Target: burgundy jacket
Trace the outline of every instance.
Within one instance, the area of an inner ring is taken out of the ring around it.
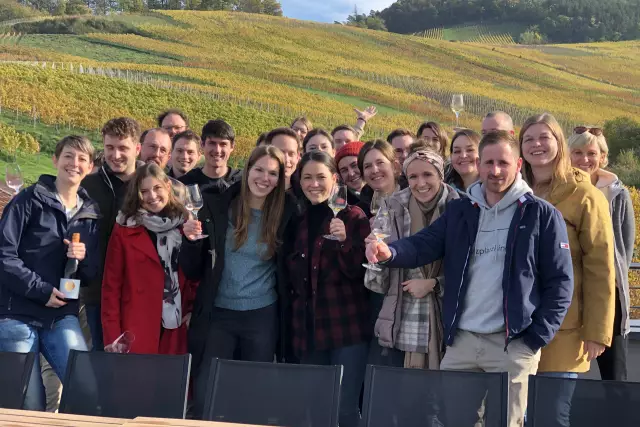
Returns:
[[[365,239],[370,232],[369,222],[361,208],[349,206],[336,216],[345,223],[347,238],[343,243],[326,239],[321,236],[329,233],[329,224],[333,216],[329,207],[323,223],[318,225],[320,229],[313,246],[314,250],[309,255],[308,226],[308,216],[305,212],[291,225],[286,244],[288,248],[286,263],[289,275],[292,300],[291,320],[293,349],[298,358],[308,354],[310,350],[319,351],[330,350],[367,341],[371,338],[371,332],[368,295],[364,283]],[[310,337],[314,339],[313,346],[308,345]],[[313,332],[307,329],[312,324]]]

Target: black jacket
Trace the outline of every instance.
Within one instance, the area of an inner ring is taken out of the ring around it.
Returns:
[[[80,239],[86,246],[86,258],[79,263],[77,277],[84,286],[96,276],[99,264],[98,255],[98,220],[100,216],[98,206],[81,187],[77,192],[82,201],[82,206],[69,222],[62,204],[56,197],[55,177],[48,175],[42,175],[37,183],[27,188],[14,197],[5,208],[0,224],[0,318],[7,317],[14,318],[38,327],[50,328],[55,321],[65,316],[78,314],[78,301],[69,301],[64,307],[58,308],[45,307],[54,288],[58,288],[67,262],[67,248],[63,239],[71,240],[72,233],[80,233]]]
[[[98,274],[94,280],[90,282],[88,287],[82,289],[82,296],[85,303],[89,305],[99,305],[101,298],[101,289],[103,268],[108,244],[116,219],[118,213],[123,203],[126,193],[128,187],[128,183],[121,180],[111,171],[109,167],[105,164],[99,169],[97,173],[87,176],[82,182],[82,187],[86,190],[88,194],[98,205],[102,216],[99,222],[99,262],[100,268]]]
[[[204,206],[199,212],[198,216],[203,225],[203,233],[209,235],[207,239],[192,242],[185,237],[181,247],[179,263],[188,280],[201,281],[197,291],[189,332],[189,351],[193,357],[193,365],[196,372],[200,365],[211,322],[211,317],[224,267],[225,244],[229,218],[229,208],[233,200],[240,195],[241,183],[239,182],[230,186],[228,190],[218,193],[212,187],[203,191]],[[282,245],[276,255],[277,266],[276,273],[280,323],[280,343],[278,347],[278,358],[282,361],[288,352],[287,327],[286,317],[290,304],[288,280],[284,263],[284,256],[281,251]],[[296,213],[295,200],[288,195],[285,201],[285,207],[278,233],[279,239],[282,241],[288,223]],[[212,261],[215,253],[215,263]]]
[[[201,168],[195,168],[178,179],[181,182],[186,186],[195,184],[199,185],[201,191],[204,191],[205,189],[212,188],[215,193],[219,193],[226,190],[233,184],[242,180],[242,169],[237,169],[229,168],[227,173],[224,177],[218,178],[211,178],[205,175]]]

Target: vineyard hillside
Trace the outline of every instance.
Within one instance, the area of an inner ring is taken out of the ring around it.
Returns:
[[[448,28],[438,27],[431,28],[415,34],[424,38],[451,41],[478,43],[493,45],[503,45],[514,44],[518,37],[525,29],[521,25],[513,24],[487,25],[477,24],[468,24]]]
[[[120,15],[109,17],[110,23],[100,23],[98,18],[65,18],[52,23],[42,20],[0,26],[0,123],[6,111],[48,126],[63,126],[95,132],[110,116],[129,115],[139,119],[144,126],[152,126],[157,112],[168,107],[183,108],[189,115],[196,130],[209,118],[224,117],[236,127],[241,141],[235,155],[245,157],[257,136],[264,130],[289,123],[292,118],[306,113],[317,126],[327,127],[355,121],[353,107],[376,105],[381,113],[368,124],[366,138],[380,137],[396,127],[416,128],[423,119],[438,121],[451,131],[455,120],[449,107],[452,93],[465,94],[465,110],[461,116],[461,125],[477,128],[484,113],[497,108],[508,111],[519,125],[529,115],[548,110],[557,116],[565,128],[584,123],[599,124],[619,116],[640,117],[640,41],[531,47],[509,44],[507,28],[483,27],[455,29],[462,40],[465,30],[470,42],[410,36],[261,15],[226,12],[159,11],[143,15]],[[441,30],[442,39],[452,30]]]

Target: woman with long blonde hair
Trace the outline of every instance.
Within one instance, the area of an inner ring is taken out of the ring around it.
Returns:
[[[557,334],[547,347],[543,348],[538,370],[542,375],[576,379],[579,373],[589,371],[591,361],[600,355],[611,344],[615,307],[615,281],[613,229],[607,201],[603,194],[592,184],[588,174],[571,166],[567,144],[561,127],[552,115],[546,114],[530,117],[523,125],[519,137],[522,156],[524,160],[522,169],[524,178],[538,196],[553,204],[562,214],[567,226],[574,276],[574,293],[569,310]],[[572,387],[559,387],[557,396],[547,396],[556,409],[551,413],[552,419],[542,424],[549,425],[568,426]]]
[[[217,195],[214,188],[203,191],[204,206],[196,219],[185,222],[183,249],[180,255],[180,263],[189,278],[201,281],[195,303],[189,338],[189,349],[193,356],[195,387],[196,412],[202,411],[210,360],[214,358],[233,359],[238,355],[241,360],[271,362],[277,352],[280,360],[284,360],[286,343],[284,313],[287,304],[286,281],[281,244],[286,224],[295,211],[295,200],[285,194],[284,154],[274,146],[255,147],[246,164],[240,181]],[[201,233],[209,237],[197,240]],[[279,339],[282,347],[276,348]]]

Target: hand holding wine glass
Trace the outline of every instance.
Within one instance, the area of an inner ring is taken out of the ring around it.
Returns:
[[[328,202],[329,207],[333,210],[334,218],[331,223],[330,227],[333,226],[337,232],[340,227],[336,228],[336,222],[339,221],[342,223],[342,228],[344,228],[344,224],[341,220],[336,220],[336,217],[339,212],[347,207],[347,190],[346,186],[336,184],[333,188],[333,190]],[[340,240],[340,237],[333,233],[332,234],[324,235],[323,237],[330,240]]]
[[[195,220],[199,225],[200,229],[196,235],[192,233],[188,234],[187,230],[191,230],[193,226],[197,231],[198,225],[192,223],[188,225],[186,225],[192,221],[187,221],[183,227],[183,230],[186,236],[191,240],[201,240],[209,236],[202,234],[202,226],[198,219],[198,212],[203,206],[203,199],[198,185],[194,184],[186,187],[186,197],[185,208],[194,216]]]
[[[135,335],[129,331],[125,331],[112,343],[105,346],[104,351],[107,352],[126,354],[130,352],[131,346],[135,339]]]
[[[372,225],[372,233],[376,240],[375,245],[372,243],[368,244],[367,249],[368,260],[371,254],[373,260],[379,260],[378,255],[387,255],[383,249],[387,246],[378,245],[378,243],[383,243],[384,239],[390,236],[391,232],[391,216],[386,206],[381,206],[378,210]],[[369,263],[363,265],[363,266],[374,271],[381,271],[380,267],[370,261]],[[390,251],[388,256],[383,256],[382,259],[387,259],[390,255]]]
[[[11,163],[6,165],[5,181],[8,187],[14,190],[16,195],[19,193],[20,189],[24,184],[24,182],[21,170],[18,164],[14,163]]]

